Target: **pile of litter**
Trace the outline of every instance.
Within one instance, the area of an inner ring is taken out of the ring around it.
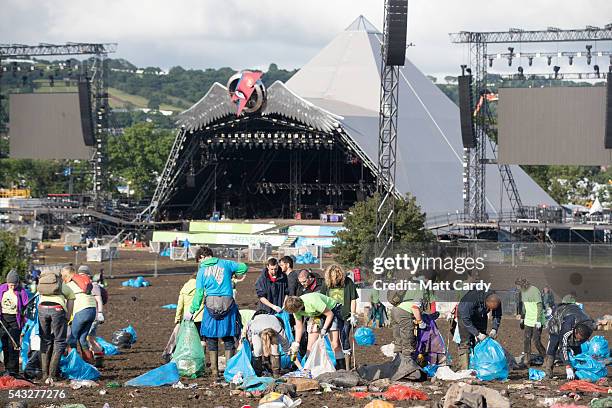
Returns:
[[[306,253],[296,256],[295,263],[298,264],[315,264],[319,263],[319,259],[314,256],[311,252],[304,252]]]
[[[134,288],[146,287],[151,286],[150,282],[144,279],[142,276],[139,276],[135,279],[130,279],[127,281],[122,282],[122,286],[125,287],[136,287]]]

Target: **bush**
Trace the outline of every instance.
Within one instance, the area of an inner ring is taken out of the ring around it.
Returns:
[[[27,258],[18,244],[18,236],[10,232],[0,231],[0,274],[1,282],[4,282],[6,276],[11,269],[15,268],[21,277],[25,276],[27,270],[28,264]]]

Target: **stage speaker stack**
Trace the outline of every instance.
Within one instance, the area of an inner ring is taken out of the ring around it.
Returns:
[[[472,148],[476,147],[476,140],[472,113],[474,108],[472,90],[472,79],[471,75],[462,75],[458,77],[458,86],[461,130],[463,146],[465,148]]]
[[[95,142],[94,135],[94,130],[92,116],[92,111],[90,93],[90,86],[88,80],[85,78],[81,78],[78,82],[78,90],[79,104],[81,123],[81,127],[83,135],[84,143],[87,146],[94,146]]]
[[[607,78],[607,94],[606,99],[607,101],[606,108],[605,137],[605,149],[612,149],[612,75],[609,71]]]
[[[387,0],[388,4],[385,26],[387,43],[385,45],[386,49],[385,56],[385,64],[389,66],[403,66],[405,63],[406,39],[407,35],[407,18],[408,0]]]

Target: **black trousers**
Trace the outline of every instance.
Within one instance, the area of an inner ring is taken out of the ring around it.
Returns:
[[[471,334],[469,332],[463,324],[461,319],[458,319],[458,327],[461,341],[458,347],[458,355],[468,354],[469,356],[470,349],[474,347],[476,341],[475,337]],[[485,319],[481,320],[480,319],[476,320],[473,320],[472,323],[477,330],[481,333],[486,334],[487,330],[488,321]]]
[[[10,337],[19,345],[20,339],[20,330],[17,323],[16,315],[2,315],[2,322],[6,329],[0,328],[2,346],[5,369],[13,376],[19,373],[19,351],[15,349]]]
[[[546,355],[546,351],[541,341],[542,328],[538,329],[534,327],[525,326],[524,331],[524,339],[523,350],[525,354],[531,354],[531,346],[532,340],[538,352],[542,356]]]

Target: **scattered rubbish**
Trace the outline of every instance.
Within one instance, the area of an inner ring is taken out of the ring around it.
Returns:
[[[523,399],[528,400],[535,400],[536,396],[534,394],[528,393],[527,394],[523,394],[522,397]]]
[[[111,408],[109,404],[107,403],[106,402],[102,408]]]
[[[565,399],[566,398],[562,396],[560,397],[550,397],[540,398],[537,400],[538,406],[549,407],[551,407],[556,404]]]
[[[192,389],[197,388],[197,384],[195,383],[188,385],[186,385],[180,381],[179,381],[172,385],[172,388],[179,389]]]
[[[529,368],[529,379],[535,381],[540,381],[544,379],[546,374],[543,370],[541,370],[533,368]]]
[[[605,398],[596,398],[590,401],[590,408],[608,408],[612,407],[612,397],[607,397]]]
[[[395,347],[393,343],[389,343],[391,344],[384,345],[380,347],[381,352],[387,357],[391,358],[395,356],[395,352],[394,351]]]
[[[597,330],[601,330],[605,331],[612,330],[612,315],[603,315],[605,316],[599,318],[596,320],[596,324]]]
[[[478,379],[486,381],[497,380],[506,380],[509,374],[508,365],[504,350],[498,342],[489,337],[477,344],[474,349],[470,359],[470,369],[476,370],[476,375]]]
[[[238,375],[242,378],[245,378],[249,376],[255,376],[255,372],[251,364],[252,355],[250,346],[247,340],[243,338],[242,342],[242,346],[234,356],[230,360],[226,362],[226,367],[224,371],[224,378],[227,383],[236,383],[233,378]]]
[[[177,364],[177,366],[181,377],[196,378],[204,373],[204,369],[205,363],[204,358],[204,350],[200,341],[200,336],[194,322],[190,320],[188,321],[183,321],[180,326],[176,347],[171,359]]]
[[[34,385],[28,381],[17,379],[8,375],[3,375],[5,376],[0,377],[0,389],[26,388]]]
[[[388,378],[392,381],[397,381],[402,379],[417,381],[426,379],[426,375],[414,361],[412,358],[406,357],[398,353],[393,360],[377,365],[364,365],[357,368],[357,371],[360,377],[368,381],[372,381],[384,378]]]
[[[309,251],[295,257],[295,263],[298,264],[315,264],[319,263],[319,259],[315,257],[312,253]]]
[[[351,392],[350,394],[352,397],[360,399],[374,397],[382,397],[387,400],[393,401],[408,400],[420,400],[424,401],[429,400],[429,397],[423,392],[407,386],[399,384],[395,384],[390,386],[387,391],[383,393],[361,392]]]
[[[361,346],[370,346],[375,345],[376,337],[372,329],[365,327],[360,327],[356,329],[354,334],[354,338],[357,344]]]
[[[262,392],[266,390],[270,387],[275,383],[275,379],[271,377],[266,377],[250,376],[245,378],[240,385],[239,388],[246,391],[251,392]]]
[[[112,382],[108,382],[106,385],[107,388],[117,388],[121,387],[121,384],[115,381],[110,381]]]
[[[502,396],[501,393],[493,389],[483,386],[465,384],[460,382],[452,385],[448,390],[444,398],[443,408],[449,408],[457,406],[470,406],[468,407],[485,406],[488,408],[510,408],[510,403],[509,399]]]
[[[140,276],[135,279],[130,279],[127,281],[122,282],[121,286],[126,287],[131,287],[138,288],[151,286],[150,282],[146,280],[141,276]]]
[[[316,379],[296,378],[287,378],[287,383],[290,384],[295,385],[297,392],[311,391],[315,391],[319,389],[319,383]]]
[[[129,349],[135,343],[137,339],[137,335],[135,329],[130,325],[123,329],[116,331],[112,334],[111,341],[112,344],[122,349]]]
[[[326,350],[324,338],[319,337],[316,342],[312,346],[312,350],[308,358],[303,366],[303,368],[311,371],[313,377],[315,378],[322,374],[330,372],[335,372],[334,362],[332,362]]]
[[[427,366],[423,367],[423,371],[427,374],[428,377],[434,377],[439,367],[439,365],[435,364],[428,364]]]
[[[290,372],[283,375],[283,378],[312,378],[312,373],[308,370],[295,370],[297,371]]]
[[[107,394],[107,390],[103,389],[99,391],[99,395],[103,396]]]
[[[170,362],[130,380],[125,383],[126,386],[144,387],[168,385],[177,383],[180,378],[177,366],[175,362]]]
[[[60,371],[63,377],[72,380],[97,380],[100,376],[99,371],[92,365],[84,361],[78,353],[76,349],[72,349],[67,356],[62,356],[60,362]]]
[[[293,408],[299,406],[301,403],[301,399],[292,400],[289,396],[275,392],[272,392],[260,399],[259,403],[258,408]]]
[[[103,351],[105,356],[117,355],[121,353],[120,352],[117,346],[106,341],[102,338],[100,337],[96,337],[96,342],[99,344]]]
[[[90,380],[71,380],[70,383],[70,387],[73,389],[79,389],[84,387],[87,388],[96,387],[100,385],[94,381]]]
[[[394,405],[391,403],[383,400],[377,399],[371,401],[363,407],[366,408],[394,408]]]
[[[526,388],[533,388],[533,384],[527,383],[523,384],[508,384],[507,388],[510,390],[520,390]]]
[[[349,388],[357,386],[360,382],[360,377],[353,371],[342,370],[338,370],[338,371],[326,373],[320,375],[315,378],[321,383],[327,383],[335,387],[344,388]]]
[[[463,370],[455,372],[448,366],[442,366],[437,369],[433,378],[445,381],[454,381],[471,378],[475,377],[475,370]]]
[[[161,308],[165,309],[169,309],[173,310],[177,309],[177,304],[168,304],[161,307]]]
[[[574,380],[566,383],[559,387],[559,391],[575,391],[601,393],[607,393],[612,392],[612,388],[597,385],[587,381],[583,380]]]

